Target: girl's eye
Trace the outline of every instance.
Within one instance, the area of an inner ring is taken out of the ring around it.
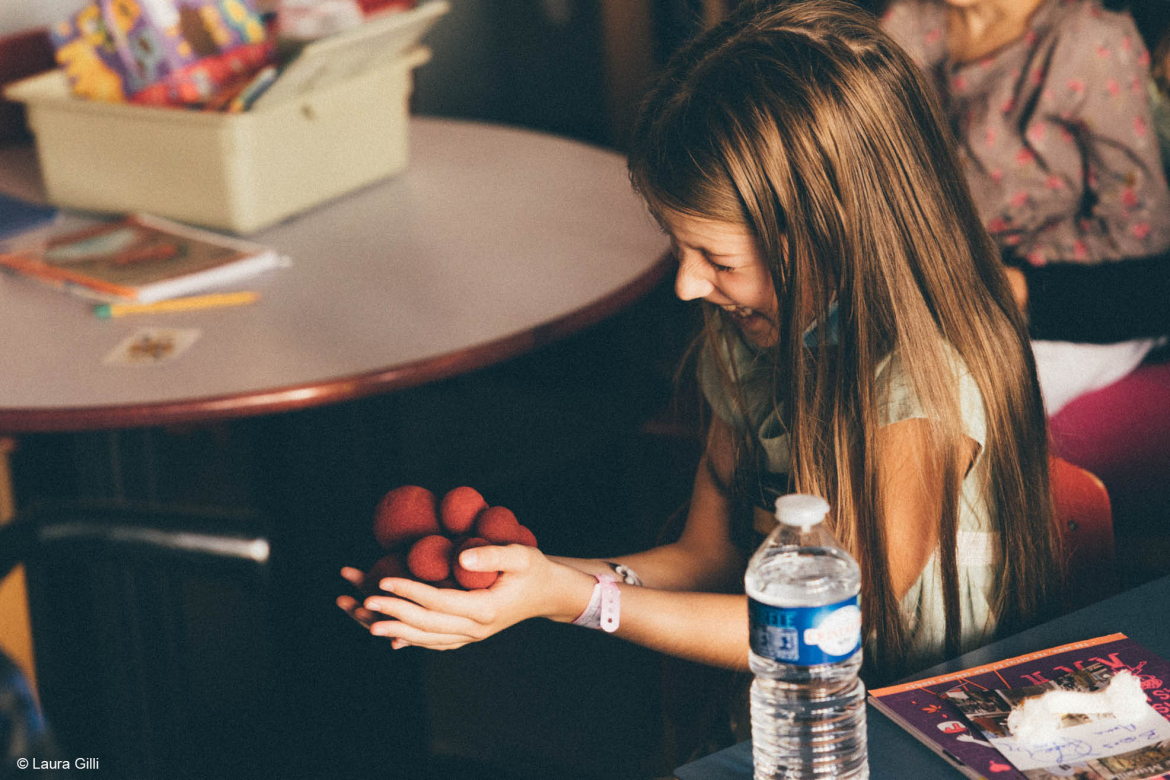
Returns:
[[[735,270],[735,267],[722,264],[716,261],[717,255],[713,255],[709,252],[705,250],[701,251],[703,258],[707,264],[717,272],[721,273],[728,272]]]

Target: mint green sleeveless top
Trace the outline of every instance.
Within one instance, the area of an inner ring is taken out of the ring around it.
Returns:
[[[966,434],[979,445],[979,452],[962,485],[957,543],[962,652],[989,642],[996,627],[992,608],[998,584],[995,575],[998,553],[989,510],[985,449],[986,437],[985,409],[978,387],[958,353],[949,348]],[[776,412],[768,409],[768,375],[763,354],[737,338],[729,355],[725,353],[719,357],[730,362],[743,387],[749,420],[734,412],[721,387],[719,371],[709,350],[702,352],[699,363],[699,383],[715,414],[734,429],[743,431],[748,424],[754,425],[763,449],[764,470],[772,476],[771,482],[783,484],[790,466],[789,438]],[[945,620],[940,558],[937,548],[901,602],[901,609],[912,640],[908,668],[923,668],[943,660],[945,631]],[[876,371],[882,407],[882,425],[926,416],[897,352],[880,361]],[[771,528],[757,526],[756,530],[767,533]]]

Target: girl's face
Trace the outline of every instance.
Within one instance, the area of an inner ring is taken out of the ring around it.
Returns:
[[[677,296],[684,301],[702,299],[722,308],[750,342],[761,348],[773,347],[778,340],[779,307],[771,276],[756,239],[745,225],[705,219],[668,211],[663,217],[663,224],[670,237],[679,266],[675,286]]]

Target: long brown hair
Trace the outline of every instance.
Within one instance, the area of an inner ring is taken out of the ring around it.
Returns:
[[[958,461],[965,433],[948,345],[961,357],[983,396],[987,426],[983,468],[1002,576],[993,610],[1003,630],[1034,619],[1052,596],[1057,567],[1044,414],[1023,319],[1013,302],[997,254],[976,213],[952,141],[932,94],[910,58],[885,35],[869,13],[837,0],[743,4],[733,15],[676,54],[642,108],[631,142],[630,170],[633,183],[656,213],[667,211],[743,224],[753,232],[768,263],[780,306],[779,341],[773,350],[772,411],[778,410],[792,442],[789,489],[823,495],[833,504],[837,536],[861,564],[866,636],[876,636],[876,667],[888,673],[905,663],[909,639],[890,580],[876,448],[881,412],[876,368],[882,359],[897,352],[919,399],[939,453],[946,453],[939,553],[943,579],[947,655],[959,653],[961,636],[956,544],[961,485],[970,463]],[[826,323],[833,302],[837,305],[837,343],[804,344],[802,310]],[[759,443],[748,425],[737,458],[738,485],[757,463]],[[707,306],[707,345],[716,351],[732,329],[716,307]],[[728,395],[747,411],[734,377],[729,377]]]

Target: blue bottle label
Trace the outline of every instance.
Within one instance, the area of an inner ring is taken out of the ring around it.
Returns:
[[[765,604],[749,597],[750,645],[755,655],[780,662],[803,666],[809,666],[839,662],[850,656],[859,649],[861,640],[861,614],[858,603],[858,596],[854,596],[834,604],[814,607],[779,607]]]

